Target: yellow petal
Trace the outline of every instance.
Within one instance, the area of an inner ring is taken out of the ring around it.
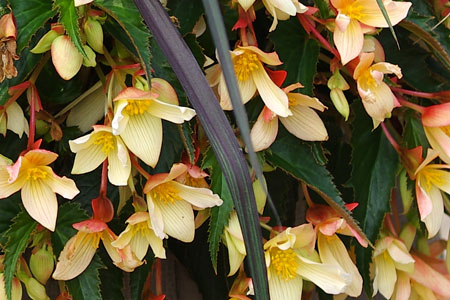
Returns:
[[[432,208],[430,213],[424,218],[421,220],[425,223],[428,233],[428,239],[434,237],[440,230],[444,214],[443,198],[440,190],[436,187],[432,187],[428,193],[427,193],[430,199],[432,204]]]
[[[21,189],[25,182],[26,176],[23,175],[18,177],[17,178],[14,182],[10,183],[8,182],[10,177],[10,174],[7,169],[6,166],[0,166],[0,199],[6,198],[13,194]]]
[[[242,8],[246,11],[252,6],[255,1],[256,0],[238,0],[238,1]]]
[[[193,109],[185,107],[179,107],[181,106],[166,103],[157,100],[153,100],[148,108],[149,113],[156,117],[167,120],[174,123],[181,124],[185,121],[188,121],[194,117],[196,113]]]
[[[132,229],[135,226],[129,224],[123,232],[121,233],[120,234],[116,240],[111,243],[112,246],[117,248],[122,249],[126,247],[131,241],[134,236]]]
[[[321,103],[318,99],[314,97],[310,97],[306,95],[304,95],[300,93],[288,93],[288,97],[290,102],[294,102],[296,106],[297,105],[307,106],[323,112],[327,107]]]
[[[147,230],[145,237],[147,241],[148,244],[150,245],[155,256],[156,257],[164,259],[166,258],[166,255],[165,250],[163,244],[163,240],[155,235],[153,231],[154,230],[149,230],[148,232]]]
[[[240,47],[237,49],[242,50],[249,50],[253,52],[258,55],[259,60],[266,64],[274,66],[282,64],[277,53],[275,52],[265,52],[258,48],[259,47],[251,46],[246,46],[244,47]]]
[[[125,113],[124,110],[128,104],[127,100],[117,100],[119,101],[115,101],[114,110],[114,117],[111,123],[114,135],[118,135],[122,133],[125,129],[127,125],[129,118],[128,114]]]
[[[69,280],[74,278],[81,274],[88,266],[92,259],[96,251],[95,241],[96,237],[95,234],[82,232],[79,232],[69,240],[60,254],[55,270],[52,276],[54,280]]]
[[[374,258],[375,264],[375,268],[376,272],[374,282],[374,296],[378,290],[384,297],[388,299],[392,296],[397,278],[395,266],[393,261],[389,255],[385,251],[383,254],[379,255]]]
[[[373,1],[367,0],[357,0],[353,5],[361,7],[361,15],[360,22],[370,26],[379,27],[389,27],[377,3]],[[411,2],[389,1],[383,1],[385,7],[392,25],[395,25],[405,18],[411,5]]]
[[[240,250],[239,252],[239,242],[241,241],[236,241],[236,239],[231,236],[229,232],[225,230],[224,232],[225,242],[228,249],[228,254],[230,269],[228,276],[232,276],[233,275],[237,272],[245,257],[245,253],[244,255]],[[242,240],[241,243],[243,243]]]
[[[212,66],[205,70],[205,76],[211,87],[213,87],[219,84],[220,78],[222,74],[222,70],[221,69],[220,64],[216,64]]]
[[[155,117],[148,113],[145,113],[141,115],[135,115],[129,118],[128,122],[125,129],[120,135],[128,148],[132,152],[149,166],[155,167],[158,161],[162,144],[162,122],[160,118]]]
[[[36,180],[30,179],[25,182],[21,192],[22,200],[23,204],[29,215],[43,226],[52,231],[55,229],[58,207],[56,196],[54,192],[43,180],[39,179]]]
[[[292,115],[286,118],[280,117],[280,120],[289,132],[298,138],[307,141],[324,141],[328,139],[328,134],[323,122],[315,111],[308,107],[299,105],[291,106]]]
[[[112,245],[112,243],[116,238],[116,236],[111,232],[107,229],[103,231],[101,235],[101,239],[106,250],[108,254],[111,258],[114,264],[122,261],[122,258],[117,248]]]
[[[151,225],[155,233],[159,238],[164,239],[166,235],[165,236],[164,229],[164,223],[163,216],[159,207],[154,201],[151,196],[149,192],[147,195],[147,202],[150,219]]]
[[[41,149],[36,149],[38,150],[32,150],[26,153],[24,156],[30,163],[36,165],[36,166],[43,165],[47,165],[53,162],[57,159],[58,156],[59,155],[53,152]]]
[[[131,173],[131,163],[129,155],[125,144],[121,141],[120,137],[117,137],[116,149],[110,152],[108,156],[108,178],[111,183],[115,185],[122,186],[126,186]]]
[[[394,293],[391,299],[394,300],[408,300],[410,299],[411,289],[410,278],[408,274],[404,272],[398,270],[397,274],[398,278],[397,279],[397,284],[396,282]]]
[[[194,206],[200,208],[204,208],[216,206],[220,206],[223,202],[218,195],[213,193],[210,189],[202,188],[198,188],[184,185],[175,181],[170,182],[178,191],[178,196]]]
[[[374,59],[375,55],[374,53],[361,53],[360,58],[360,60],[356,68],[355,69],[353,76],[354,79],[357,79],[371,66]]]
[[[352,297],[357,297],[361,294],[363,281],[361,276],[357,268],[353,262],[350,258],[346,248],[342,242],[335,234],[331,236],[326,236],[319,233],[318,238],[318,244],[319,254],[321,259],[323,263],[327,264],[336,265],[342,267],[345,272],[351,275],[351,282],[345,290],[345,293]]]
[[[269,266],[268,271],[270,299],[273,300],[297,300],[301,299],[302,290],[303,282],[302,278],[300,276],[296,276],[289,280],[285,280],[278,276],[275,271],[274,271]]]
[[[260,114],[257,120],[253,126],[251,130],[250,135],[253,146],[255,152],[261,151],[267,149],[275,141],[278,131],[278,117],[273,118],[267,122],[264,119],[264,109]]]
[[[362,97],[364,107],[367,113],[376,121],[380,122],[384,121],[385,117],[391,113],[394,106],[394,97],[389,87],[382,81],[378,86],[374,88],[367,91],[368,93],[367,97]],[[358,80],[358,90],[361,88],[360,80]]]
[[[195,229],[194,218],[193,210],[191,204],[185,201],[181,200],[176,200],[172,203],[161,203],[161,201],[157,200],[154,205],[159,207],[163,219],[164,225],[164,231],[166,234],[184,242],[192,242],[194,238]]]
[[[53,174],[45,179],[45,183],[56,193],[67,199],[73,199],[79,192],[78,188],[76,187],[75,182],[71,179],[64,176],[60,177],[53,173],[52,169],[49,167],[41,167],[45,169],[46,169],[49,174]]]
[[[364,39],[363,33],[360,25],[358,21],[354,19],[351,19],[345,31],[341,31],[338,27],[335,28],[333,36],[334,41],[337,48],[341,57],[342,64],[344,65],[359,55],[363,47]]]
[[[82,174],[90,172],[96,169],[107,157],[107,156],[102,150],[103,145],[99,144],[91,144],[88,148],[79,150],[76,154],[73,166],[71,173],[74,174]]]

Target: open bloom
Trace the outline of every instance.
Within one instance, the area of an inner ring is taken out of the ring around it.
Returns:
[[[128,224],[126,228],[112,244],[115,247],[122,249],[129,245],[132,251],[140,261],[144,258],[149,246],[150,245],[155,256],[159,258],[166,258],[165,250],[163,246],[163,240],[156,236],[151,226],[150,218],[148,212],[136,212],[126,220]]]
[[[378,241],[375,246],[373,257],[375,268],[375,276],[373,284],[373,296],[379,291],[385,298],[390,299],[393,294],[394,290],[397,284],[397,289],[403,289],[399,284],[405,284],[408,275],[414,271],[414,258],[410,255],[408,250],[403,242],[390,236],[386,236]]]
[[[158,161],[162,144],[162,119],[170,121],[174,123],[180,124],[191,119],[195,114],[195,110],[185,107],[179,107],[177,98],[170,103],[164,101],[168,99],[160,99],[158,94],[148,91],[143,91],[132,87],[124,89],[114,100],[115,104],[115,111],[112,126],[114,135],[120,135],[128,148],[138,157],[151,167],[155,167]]]
[[[0,106],[0,134],[6,135],[7,128],[15,133],[21,138],[24,132],[28,135],[29,126],[21,107],[15,102],[13,102],[5,108]]]
[[[54,272],[52,276],[55,280],[69,280],[74,278],[81,274],[88,266],[93,258],[101,240],[105,248],[115,265],[120,267],[125,271],[130,272],[136,267],[142,264],[139,260],[127,258],[127,253],[119,250],[111,245],[113,241],[117,238],[116,236],[103,221],[92,219],[73,224],[73,227],[79,231],[66,244],[60,255]],[[124,261],[128,262],[133,261],[133,264],[123,265]]]
[[[339,11],[335,21],[336,25],[333,37],[335,43],[341,57],[341,60],[344,65],[359,55],[363,47],[364,39],[364,33],[375,30],[375,27],[389,27],[376,1],[374,0],[331,0],[332,5]],[[395,25],[405,18],[411,5],[411,2],[405,2],[385,0],[383,2],[392,25]]]
[[[258,48],[253,46],[248,46],[235,48],[231,53],[232,59],[237,78],[239,89],[241,93],[242,100],[245,105],[254,95],[257,90],[266,106],[272,111],[280,116],[286,117],[292,114],[288,107],[288,97],[271,79],[264,68],[263,63],[274,66],[283,64],[275,52],[265,53]],[[224,77],[218,64],[207,69],[206,73],[211,86],[218,86],[218,91],[220,98],[220,104],[223,110],[232,110],[232,106],[227,89]]]
[[[440,154],[436,151],[430,149],[427,154],[427,156],[415,171],[416,181],[415,187],[418,207],[421,219],[426,225],[428,232],[428,238],[435,236],[440,229],[444,213],[443,198],[440,190],[450,194],[450,172],[441,169],[450,169],[450,165],[429,164]]]
[[[322,121],[313,108],[322,111],[326,108],[317,98],[311,97],[298,93],[287,93],[289,104],[289,108],[293,115],[285,117],[279,116],[266,107],[264,107],[253,127],[251,131],[251,138],[255,151],[260,151],[266,149],[275,141],[278,130],[278,118],[289,132],[298,138],[307,141],[323,141],[328,139],[327,131]],[[291,85],[284,90],[289,91],[301,85]]]
[[[129,155],[126,147],[120,136],[113,135],[111,127],[100,125],[96,125],[93,132],[85,136],[69,141],[70,148],[72,152],[76,153],[72,174],[83,174],[94,170],[106,159],[108,159],[108,177],[110,182],[115,185],[126,185],[131,172],[131,164]]]
[[[163,239],[166,234],[184,242],[190,242],[194,239],[195,227],[193,209],[200,210],[209,207],[220,206],[223,202],[218,195],[213,194],[211,190],[204,188],[197,188],[178,183],[175,179],[187,171],[187,167],[183,164],[174,164],[169,173],[162,173],[154,175],[148,180],[144,188],[144,192],[147,196],[147,202],[151,225],[155,233],[159,238]]]
[[[450,103],[443,103],[445,104],[434,105],[424,108],[422,116],[422,121],[424,128],[425,133],[428,140],[433,149],[439,151],[439,156],[446,164],[450,164],[450,117],[449,119],[450,111]]]
[[[270,32],[276,29],[277,23],[278,25],[278,20],[287,20],[290,16],[294,16],[298,13],[304,13],[309,9],[297,0],[263,0],[263,3],[268,11],[274,18],[271,26],[269,30]]]
[[[23,204],[25,208],[32,218],[48,229],[54,231],[56,222],[58,206],[55,192],[66,198],[71,199],[76,196],[79,192],[73,180],[65,177],[58,177],[48,165],[57,159],[58,154],[45,150],[37,149],[29,151],[18,159],[12,166],[0,166],[0,199],[8,197],[12,194],[20,190]]]
[[[327,293],[332,294],[338,294],[343,292],[346,288],[350,281],[350,275],[341,268],[335,265],[325,264],[320,262],[320,258],[314,250],[315,237],[315,233],[311,224],[306,224],[293,228],[288,228],[284,231],[265,243],[264,247],[265,253],[265,258],[267,267],[270,297],[273,300],[297,300],[301,298],[303,278],[311,281]]]
[[[391,112],[394,107],[395,97],[387,84],[383,82],[384,74],[389,74],[394,73],[398,78],[402,77],[401,69],[397,66],[389,63],[381,62],[372,65],[374,58],[374,53],[362,53],[360,57],[360,61],[354,72],[353,77],[357,82],[357,88],[365,109],[368,114],[372,117],[375,129],[385,118],[390,116]]]

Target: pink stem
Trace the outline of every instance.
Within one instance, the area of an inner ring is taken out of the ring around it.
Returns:
[[[397,97],[397,99],[401,105],[412,109],[420,113],[423,113],[424,111],[424,107],[421,106],[410,102],[401,97]]]
[[[386,137],[397,152],[399,153],[401,152],[401,148],[392,136],[388,130],[384,122],[383,123],[382,121],[381,126]]]

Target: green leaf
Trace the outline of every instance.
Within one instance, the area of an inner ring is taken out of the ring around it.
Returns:
[[[398,155],[386,138],[380,127],[372,131],[373,125],[372,120],[365,112],[361,102],[356,102],[352,109],[355,113],[356,117],[352,124],[353,132],[351,143],[353,149],[352,156],[352,171],[351,184],[354,188],[355,200],[359,205],[355,210],[354,214],[356,219],[360,222],[362,228],[371,242],[375,243],[385,215],[390,209],[391,191],[395,184],[395,179],[398,161]],[[364,279],[365,289],[368,295],[372,295],[372,288],[370,283],[369,270],[369,264],[371,260],[372,248],[363,248],[357,245],[357,262]]]
[[[49,19],[53,17],[56,13],[56,11],[52,10],[52,0],[38,0],[16,1],[12,0],[10,4],[16,20],[17,30],[17,52],[19,53],[26,47],[27,47],[32,37],[45,23]]]
[[[20,193],[15,193],[9,197],[0,201],[0,211],[2,212],[0,215],[0,244],[3,249],[6,244],[8,240],[7,231],[11,224],[14,217],[19,214],[21,210],[20,205],[21,202]]]
[[[12,223],[13,222],[9,229],[4,235],[9,238],[6,246],[4,262],[3,264],[5,268],[4,271],[4,275],[6,291],[9,300],[11,298],[12,280],[15,272],[17,263],[21,255],[24,251],[27,245],[30,235],[35,228],[37,224],[28,214],[24,209],[13,219]]]
[[[58,9],[59,15],[59,20],[64,26],[67,33],[78,50],[87,60],[88,58],[83,48],[83,43],[80,36],[79,17],[77,9],[74,4],[74,0],[54,0],[54,8]]]
[[[70,293],[74,300],[102,300],[100,289],[100,283],[99,270],[105,268],[97,253],[85,271],[75,278],[66,282]]]
[[[405,127],[403,137],[404,135],[404,140],[407,149],[411,149],[421,145],[425,150],[426,153],[426,148],[428,148],[429,144],[425,134],[421,120],[417,117],[415,112],[410,110],[405,113]]]
[[[270,40],[274,43],[275,50],[284,64],[280,67],[288,72],[287,77],[283,86],[299,82],[305,87],[299,90],[300,92],[311,96],[313,95],[313,80],[316,73],[316,69],[320,47],[318,43],[315,39],[310,39],[296,18],[291,18],[287,21],[284,21],[279,23],[276,30],[269,35]]]
[[[170,10],[169,9],[169,13],[177,18],[177,22],[179,25],[179,30],[182,36],[188,33],[191,33],[194,26],[199,19],[203,11],[203,7],[200,0],[178,0],[176,1],[169,1],[167,6]]]
[[[222,235],[225,227],[228,223],[230,214],[233,208],[233,203],[230,191],[224,177],[224,175],[213,153],[212,149],[209,149],[205,156],[204,160],[202,164],[202,169],[207,168],[210,170],[211,180],[211,185],[210,187],[213,192],[219,195],[223,202],[221,206],[212,208],[209,226],[209,236],[208,238],[210,255],[212,264],[215,271],[217,274],[217,256]]]
[[[397,44],[397,47],[400,48],[396,34],[394,30],[388,14],[383,2],[383,0],[376,0],[377,3],[382,13],[382,14],[388,25],[391,33],[394,39]]]
[[[178,125],[167,121],[163,121],[163,141],[160,158],[154,170],[155,173],[160,173],[169,172],[169,171],[173,164],[179,162],[181,157],[181,154],[184,148],[183,142],[180,135],[180,131]]]
[[[153,264],[155,257],[150,248],[146,255],[145,259],[147,263],[135,269],[130,275],[130,288],[131,300],[142,300],[142,293],[149,273]]]
[[[125,0],[118,0],[114,1],[104,0],[96,0],[95,4],[107,12],[123,29],[131,42],[131,45],[126,41],[120,40],[125,47],[129,48],[133,44],[135,51],[147,76],[147,79],[150,80],[151,76],[150,72],[151,68],[150,63],[151,56],[149,46],[149,42],[150,34],[141,17],[133,1]]]
[[[99,254],[106,267],[101,269],[100,268],[101,290],[102,299],[115,300],[124,300],[125,298],[123,294],[123,278],[124,272],[113,264],[109,256],[106,251],[101,251]]]
[[[290,134],[280,128],[277,139],[266,152],[266,159],[273,165],[279,167],[307,185],[312,189],[321,195],[324,200],[335,210],[354,228],[360,232],[361,236],[364,236],[356,221],[353,218],[345,206],[345,202],[342,199],[339,192],[333,182],[333,178],[324,165],[316,161],[314,153],[309,145]]]

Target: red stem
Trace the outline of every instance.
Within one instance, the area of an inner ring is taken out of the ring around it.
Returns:
[[[35,135],[35,121],[36,123],[35,114],[36,110],[35,108],[36,100],[34,96],[34,92],[35,91],[31,90],[31,99],[29,99],[30,101],[30,113],[29,132],[27,148],[29,150],[31,150],[34,143]],[[28,87],[32,89],[32,86]]]
[[[393,221],[396,232],[400,232],[400,224],[398,208],[394,190],[392,190],[391,195],[391,201],[392,213]]]
[[[163,294],[162,287],[162,272],[161,259],[157,258],[155,260],[155,282],[156,296],[161,295]]]
[[[105,159],[104,163],[103,161],[102,169],[101,182],[100,186],[99,195],[101,195],[106,196],[107,194],[108,173],[108,159]]]
[[[301,184],[303,193],[305,197],[307,203],[309,207],[313,207],[314,205],[314,203],[311,198],[309,194],[309,192],[307,186],[303,181]]]
[[[142,168],[139,163],[136,156],[132,153],[130,151],[130,157],[132,165],[135,167],[138,172],[148,180],[150,179],[151,175]]]
[[[412,109],[420,113],[423,113],[424,111],[424,107],[421,106],[410,102],[405,100],[404,98],[397,96],[397,99],[401,105]]]
[[[391,89],[392,91],[408,95],[422,98],[431,99],[441,98],[442,97],[441,93],[429,93],[425,92],[413,91],[396,87],[391,87]]]
[[[401,151],[401,148],[392,136],[388,130],[384,122],[382,122],[381,125],[383,131],[386,137],[391,144],[398,153],[402,152]]]

